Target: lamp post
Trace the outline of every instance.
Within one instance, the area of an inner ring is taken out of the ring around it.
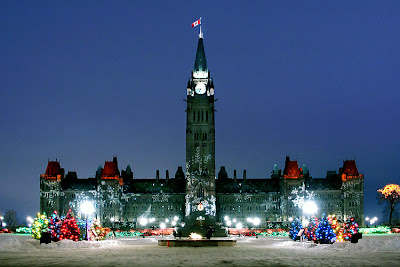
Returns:
[[[366,217],[365,220],[367,222],[367,226],[371,226],[369,225],[368,224],[370,220],[370,218],[368,217]]]
[[[94,207],[92,202],[88,201],[84,201],[80,206],[80,211],[85,214],[85,222],[86,228],[85,226],[86,235],[85,240],[88,240],[88,228],[87,217],[92,214],[93,214],[94,210]]]

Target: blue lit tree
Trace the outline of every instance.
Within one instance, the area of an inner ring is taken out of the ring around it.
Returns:
[[[300,237],[298,235],[299,231],[302,229],[302,225],[299,219],[297,217],[291,224],[291,226],[289,232],[289,237],[295,241],[300,239]]]
[[[315,232],[316,239],[315,241],[316,243],[327,244],[331,244],[335,242],[336,240],[336,236],[327,218],[324,216],[320,221],[318,227]]]
[[[56,211],[54,211],[54,212],[50,218],[49,223],[49,231],[50,229],[51,237],[52,241],[59,241],[61,232],[61,228],[62,222],[58,215]]]

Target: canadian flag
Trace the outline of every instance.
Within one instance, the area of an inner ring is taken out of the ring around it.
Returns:
[[[193,27],[195,27],[201,24],[201,18],[197,20],[190,25]]]

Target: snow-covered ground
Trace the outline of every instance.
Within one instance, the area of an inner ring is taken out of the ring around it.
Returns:
[[[56,243],[41,244],[27,235],[0,234],[0,266],[52,266],[57,265],[80,266],[400,266],[400,234],[382,235],[365,235],[356,245],[349,242],[327,245],[319,245],[309,242],[295,242],[286,237],[243,237],[237,238],[237,247],[159,247],[157,241],[162,237],[148,237],[144,238],[134,237],[118,238],[114,240],[108,240],[96,242],[76,242],[65,240]]]

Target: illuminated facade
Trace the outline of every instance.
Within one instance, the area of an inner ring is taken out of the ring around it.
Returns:
[[[70,172],[66,174],[58,161],[49,161],[45,174],[40,176],[40,211],[50,214],[55,210],[64,215],[70,209],[80,217],[79,206],[84,200],[91,200],[95,206],[95,216],[104,226],[116,223],[138,228],[160,227],[160,223],[165,223],[167,227],[177,226],[184,222],[186,227],[201,228],[211,225],[220,226],[234,226],[239,223],[245,227],[273,227],[286,224],[292,218],[299,217],[303,214],[293,201],[299,187],[304,188],[313,193],[313,197],[318,207],[317,216],[335,214],[339,220],[352,216],[363,225],[363,200],[364,192],[363,175],[359,173],[354,160],[346,160],[338,172],[330,170],[325,178],[312,178],[306,164],[299,168],[298,163],[287,157],[283,171],[274,164],[270,177],[260,178],[247,178],[245,170],[239,179],[234,169],[232,178],[228,176],[226,169],[222,165],[217,175],[215,163],[215,132],[214,85],[207,66],[202,35],[200,36],[194,66],[186,90],[187,94],[186,148],[186,167],[178,167],[173,178],[169,178],[169,172],[165,171],[165,177],[161,178],[158,169],[154,179],[140,179],[134,178],[130,165],[120,172],[116,156],[98,168],[93,178],[78,179],[76,172]]]

